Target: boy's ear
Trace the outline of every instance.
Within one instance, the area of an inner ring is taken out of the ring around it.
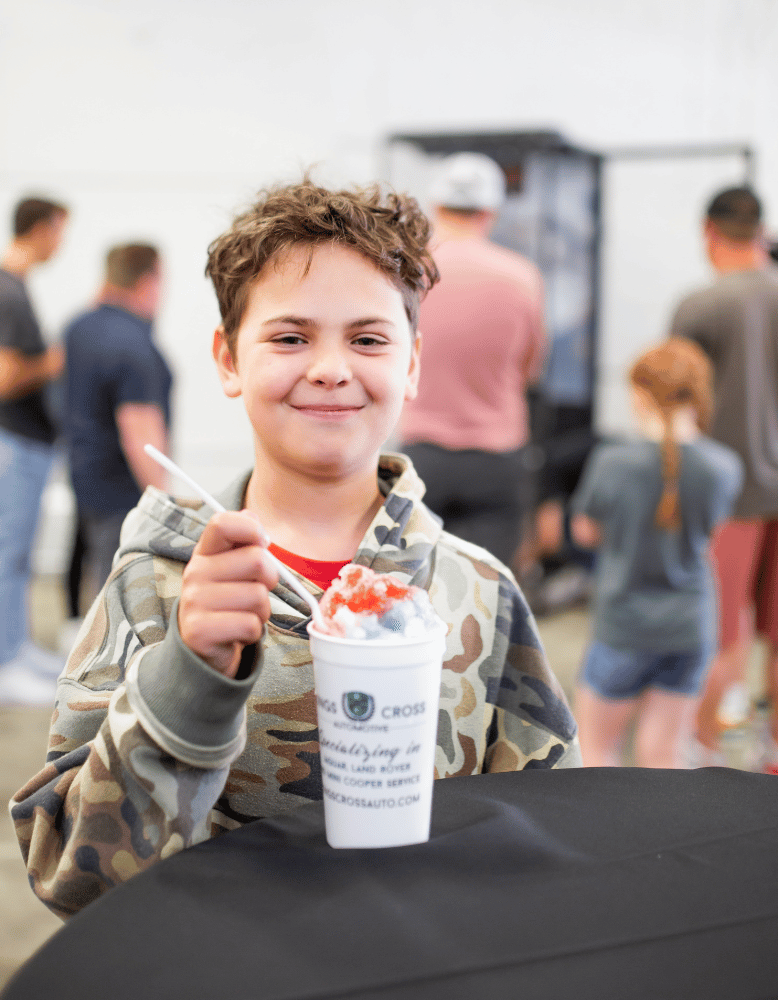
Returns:
[[[233,357],[227,342],[224,328],[220,325],[214,332],[212,351],[224,392],[229,398],[235,398],[241,395],[241,388],[240,381]]]
[[[420,370],[421,332],[417,330],[414,339],[404,395],[404,400],[412,400],[416,398],[418,391],[418,385]]]

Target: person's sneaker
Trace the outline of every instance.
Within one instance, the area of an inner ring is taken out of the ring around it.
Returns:
[[[544,613],[551,613],[564,610],[577,604],[590,601],[593,590],[592,576],[581,566],[569,565],[543,580],[538,589],[538,602]]]
[[[48,705],[53,708],[56,694],[56,681],[37,672],[34,667],[18,658],[0,666],[0,706],[37,706]]]
[[[744,683],[734,683],[725,692],[716,713],[716,721],[724,729],[736,728],[746,724],[749,720],[751,713],[751,706],[748,688]]]
[[[64,668],[66,659],[58,654],[45,650],[29,640],[25,640],[22,645],[15,659],[25,662],[36,672],[45,678],[57,679]]]
[[[682,752],[683,766],[688,769],[695,769],[703,767],[729,767],[729,761],[722,751],[710,749],[706,746],[695,736],[690,736],[683,748]]]

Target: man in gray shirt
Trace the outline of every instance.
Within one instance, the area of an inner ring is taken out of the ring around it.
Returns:
[[[52,258],[60,245],[67,216],[65,206],[40,198],[25,198],[17,204],[13,219],[13,236],[0,259],[0,704],[53,704],[55,687],[51,674],[63,664],[30,641],[28,624],[27,597],[31,555],[40,504],[53,456],[54,427],[46,409],[43,388],[60,375],[65,359],[61,346],[46,347],[25,285],[30,270]]]
[[[717,752],[720,732],[717,713],[722,697],[729,688],[743,681],[754,628],[752,612],[756,608],[755,624],[768,646],[767,691],[772,703],[772,745],[767,747],[759,766],[778,774],[778,620],[778,270],[770,260],[763,242],[760,202],[749,188],[730,188],[718,193],[708,205],[704,227],[706,251],[718,278],[711,286],[691,294],[680,304],[672,322],[672,333],[695,341],[706,351],[714,366],[716,403],[710,436],[734,449],[744,462],[744,486],[731,518],[720,528],[713,540],[712,555],[720,599],[719,651],[712,665],[697,714],[698,739],[712,753]]]

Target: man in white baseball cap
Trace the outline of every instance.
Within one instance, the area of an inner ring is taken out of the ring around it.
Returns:
[[[430,190],[430,198],[435,205],[454,210],[481,210],[496,214],[504,202],[506,193],[506,180],[503,171],[495,161],[485,155],[476,153],[458,153],[444,159],[435,174]]]
[[[515,253],[492,243],[488,238],[506,195],[506,178],[498,163],[481,153],[461,152],[441,160],[429,189],[436,240],[432,251],[442,278],[422,302],[419,326],[423,336],[421,373],[417,399],[406,402],[398,431],[404,448],[426,485],[425,503],[444,520],[446,530],[485,548],[509,565],[520,541],[525,491],[521,451],[528,440],[526,386],[539,377],[545,357],[542,278],[537,266]]]

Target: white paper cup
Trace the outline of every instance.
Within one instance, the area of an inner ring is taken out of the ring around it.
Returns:
[[[442,661],[445,648],[445,625],[418,639],[358,640],[322,635],[309,623],[317,705],[326,837],[333,848],[373,848],[416,844],[429,839]]]

